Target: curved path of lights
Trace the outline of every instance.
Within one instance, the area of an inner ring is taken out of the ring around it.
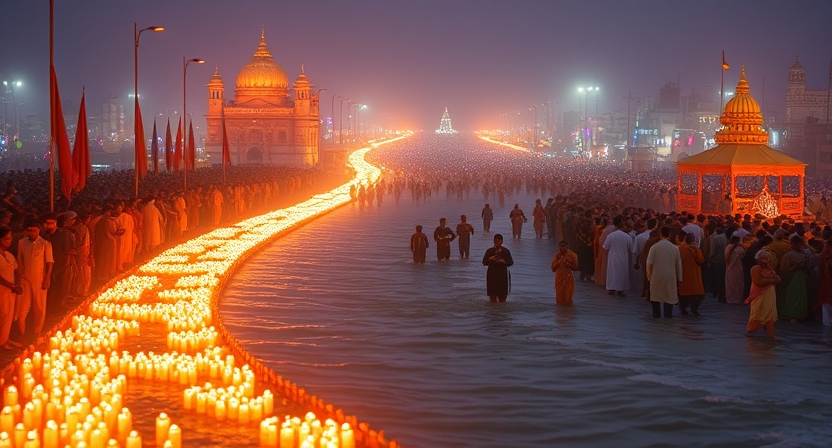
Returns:
[[[282,378],[246,352],[224,327],[218,313],[218,301],[224,282],[238,265],[263,244],[323,214],[350,202],[350,185],[376,183],[381,171],[364,160],[365,154],[376,146],[406,138],[402,136],[357,150],[347,159],[357,174],[351,182],[299,204],[251,218],[226,228],[219,228],[170,249],[105,286],[25,352],[2,374],[3,406],[0,416],[0,448],[115,447],[138,448],[145,445],[177,448],[182,446],[182,429],[163,412],[156,419],[156,434],[141,434],[133,429],[133,416],[124,403],[128,385],[133,378],[181,387],[181,403],[171,405],[218,420],[253,426],[259,421],[260,446],[343,448],[359,446],[397,447],[396,441],[385,441],[384,435],[315,396],[308,396],[302,388]],[[276,416],[274,391],[309,412],[304,417]],[[146,329],[161,325],[155,347],[165,347],[158,352],[125,348],[154,346]],[[138,338],[144,345],[135,345]]]

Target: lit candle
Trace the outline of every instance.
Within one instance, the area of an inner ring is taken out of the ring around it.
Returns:
[[[294,430],[290,421],[286,420],[283,424],[280,431],[280,447],[294,447]]]
[[[157,417],[156,422],[156,446],[159,447],[163,446],[168,434],[169,429],[171,424],[170,418],[163,412]]]
[[[263,392],[263,415],[269,416],[273,414],[274,410],[274,395],[268,389]]]
[[[43,448],[59,448],[59,427],[55,421],[51,420],[47,422],[47,423],[43,433]]]
[[[355,448],[355,440],[353,430],[348,423],[343,423],[341,430],[341,448]]]
[[[22,447],[27,439],[27,431],[23,423],[17,423],[14,430],[13,435],[14,443],[15,447]]]
[[[118,415],[117,422],[117,433],[120,440],[125,440],[129,435],[132,431],[132,415],[127,408],[122,408],[122,412]]]
[[[11,436],[14,432],[15,418],[14,413],[12,407],[7,405],[0,412],[0,432],[5,432]],[[14,388],[14,386],[10,386],[10,388]]]
[[[239,416],[239,400],[235,397],[231,397],[228,402],[228,411],[227,415],[230,420],[237,420]]]
[[[247,402],[244,402],[239,405],[238,416],[238,421],[242,423],[248,423],[250,418],[249,405]]]
[[[172,448],[181,448],[182,444],[181,435],[181,429],[176,424],[172,424],[169,429],[168,434],[168,441],[170,441]]]
[[[142,439],[136,431],[131,431],[129,435],[126,440],[126,448],[142,448]]]
[[[227,417],[227,413],[225,401],[223,400],[217,400],[215,404],[215,417],[219,420],[223,420]]]
[[[89,448],[105,448],[105,444],[106,442],[104,438],[106,436],[98,429],[94,429],[90,435],[90,439]]]

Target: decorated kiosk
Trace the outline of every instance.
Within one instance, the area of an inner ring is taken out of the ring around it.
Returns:
[[[678,210],[696,214],[739,214],[761,215],[771,218],[781,215],[796,217],[802,216],[804,208],[804,181],[806,164],[767,146],[768,135],[762,126],[763,118],[758,103],[750,94],[743,67],[735,95],[726,105],[720,121],[724,127],[715,134],[716,147],[677,162],[678,180]]]

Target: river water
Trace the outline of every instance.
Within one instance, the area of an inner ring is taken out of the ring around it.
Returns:
[[[485,296],[485,268],[479,261],[497,231],[510,237],[509,208],[517,201],[530,217],[535,197],[525,194],[508,198],[505,209],[497,207],[491,235],[481,233],[482,197],[446,200],[444,192],[417,205],[406,192],[398,206],[389,195],[380,207],[345,206],[281,238],[252,257],[237,272],[224,291],[220,309],[228,327],[249,351],[284,377],[365,421],[406,447],[693,446],[755,447],[764,446],[830,446],[832,435],[832,331],[817,324],[778,323],[779,342],[770,342],[763,334],[744,336],[747,307],[719,304],[710,296],[700,310],[703,316],[653,320],[649,305],[632,292],[627,299],[609,297],[595,284],[577,282],[574,308],[554,307],[553,278],[549,266],[556,247],[551,240],[534,240],[530,222],[524,229],[524,239],[505,242],[513,254],[512,291],[506,304],[491,304]],[[426,265],[412,264],[408,239],[418,223],[430,234],[441,216],[454,228],[461,213],[475,218],[470,260],[460,261],[453,242],[451,262],[437,263],[432,240]]]

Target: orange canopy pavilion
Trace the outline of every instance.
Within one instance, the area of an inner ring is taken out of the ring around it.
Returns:
[[[735,95],[726,105],[720,121],[724,127],[715,134],[716,147],[677,162],[678,180],[678,210],[691,213],[763,215],[770,218],[782,215],[794,217],[802,216],[804,207],[804,181],[806,164],[767,146],[768,135],[762,126],[763,118],[758,103],[750,94],[743,67]]]

